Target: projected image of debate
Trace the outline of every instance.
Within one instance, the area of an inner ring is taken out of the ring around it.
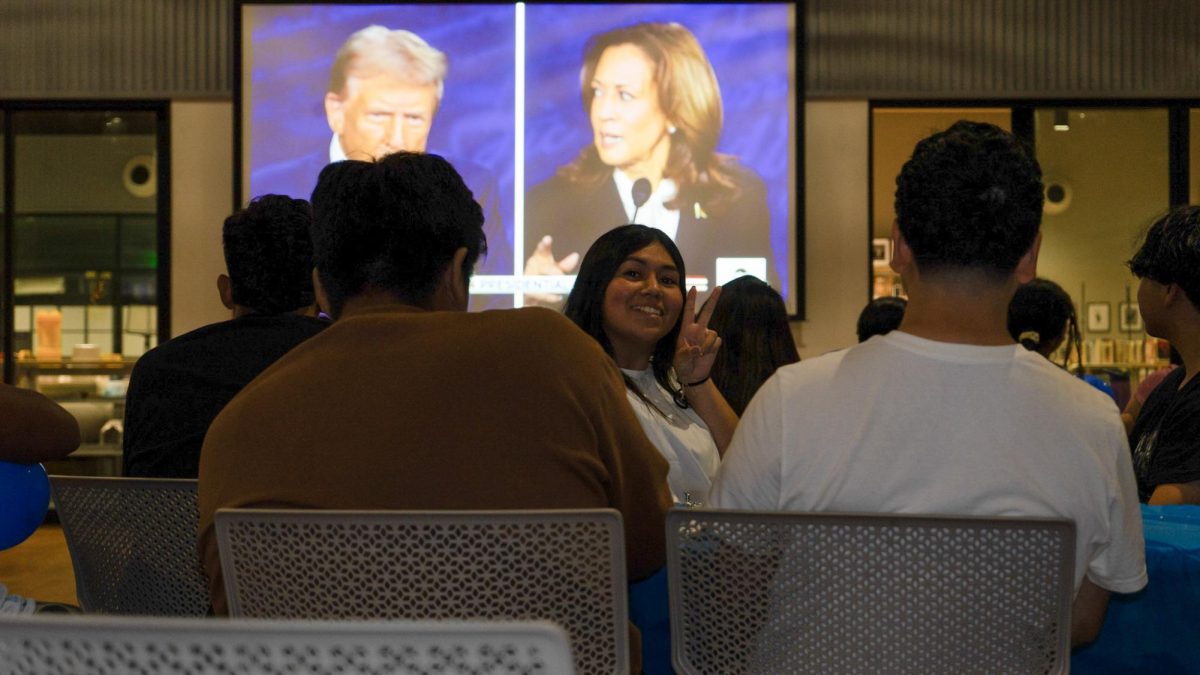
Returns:
[[[396,5],[244,4],[241,8],[242,61],[240,95],[242,199],[269,192],[308,197],[322,168],[331,161],[375,158],[400,150],[437,153],[453,163],[484,209],[489,255],[477,266],[471,287],[473,309],[553,303],[569,291],[581,256],[600,234],[622,223],[637,222],[666,231],[684,252],[688,285],[703,291],[747,273],[766,280],[793,304],[796,286],[794,6],[785,4],[659,5]]]

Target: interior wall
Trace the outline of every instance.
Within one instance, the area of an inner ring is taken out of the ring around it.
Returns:
[[[869,296],[868,132],[869,108],[865,100],[850,101],[808,101],[805,105],[805,211],[807,320],[794,325],[794,331],[801,357],[806,358],[856,344],[855,323]]]
[[[153,135],[133,135],[111,136],[72,134],[39,135],[18,134],[15,139],[15,165],[21,168],[16,171],[15,199],[17,213],[155,213],[156,200],[153,196],[139,197],[130,193],[123,185],[123,176],[126,162],[138,156],[154,156],[156,140]]]
[[[233,170],[233,107],[231,102],[198,102],[176,101],[171,103],[171,201],[172,205],[171,272],[171,337],[176,336],[203,325],[228,319],[230,315],[219,300],[215,278],[226,271],[220,239],[223,220],[232,212]]]

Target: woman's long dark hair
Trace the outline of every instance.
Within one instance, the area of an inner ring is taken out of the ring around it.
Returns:
[[[1081,353],[1081,339],[1074,305],[1069,295],[1055,282],[1042,278],[1036,278],[1018,288],[1009,306],[1007,324],[1010,335],[1027,349],[1041,353],[1049,346],[1061,342],[1066,334],[1066,347],[1062,366],[1066,368],[1070,360],[1072,351],[1076,353],[1077,363],[1082,364]]]
[[[603,308],[606,291],[620,267],[630,255],[655,243],[661,244],[668,252],[677,268],[680,280],[687,278],[683,258],[673,241],[661,230],[641,225],[632,224],[621,226],[607,232],[594,242],[585,254],[575,283],[565,303],[564,314],[600,343],[605,352],[612,356],[613,348],[604,328]],[[657,342],[650,362],[655,378],[672,397],[677,406],[687,408],[681,388],[672,380],[672,366],[681,323],[678,319],[669,332]],[[632,380],[625,377],[627,387],[654,408]]]
[[[788,323],[786,307],[781,296],[767,284],[752,276],[743,276],[724,284],[709,323],[709,328],[715,330],[722,342],[711,372],[711,377],[719,390],[739,417],[761,385],[780,367],[800,360]]]

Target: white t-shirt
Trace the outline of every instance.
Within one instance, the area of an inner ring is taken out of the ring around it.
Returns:
[[[1141,517],[1126,436],[1113,400],[1040,356],[1019,346],[978,346],[942,343],[895,331],[851,348],[781,368],[760,389],[741,420],[709,496],[710,507],[764,510],[1063,517],[1076,522],[1076,589],[1086,574],[1098,586],[1117,592],[1135,592],[1147,583]]]
[[[634,392],[627,390],[627,396],[647,436],[669,463],[668,483],[675,501],[681,503],[704,504],[711,482],[720,462],[720,456],[710,431],[694,410],[676,407],[670,395],[657,381],[651,367],[641,371],[622,369],[635,383],[646,397],[664,414],[654,410]]]

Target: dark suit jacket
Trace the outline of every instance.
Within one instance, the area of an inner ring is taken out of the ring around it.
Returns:
[[[694,205],[680,208],[680,222],[675,241],[683,256],[688,274],[707,276],[710,289],[716,284],[716,257],[767,257],[769,282],[778,289],[779,282],[775,256],[770,243],[770,216],[766,200],[766,189],[762,180],[748,168],[736,166],[734,176],[740,195],[722,214],[698,214]],[[531,254],[542,237],[549,233],[553,238],[553,252],[558,259],[574,251],[582,256],[600,235],[628,221],[614,181],[610,179],[591,191],[581,190],[557,175],[533,187],[527,195],[525,226],[526,259]]]

